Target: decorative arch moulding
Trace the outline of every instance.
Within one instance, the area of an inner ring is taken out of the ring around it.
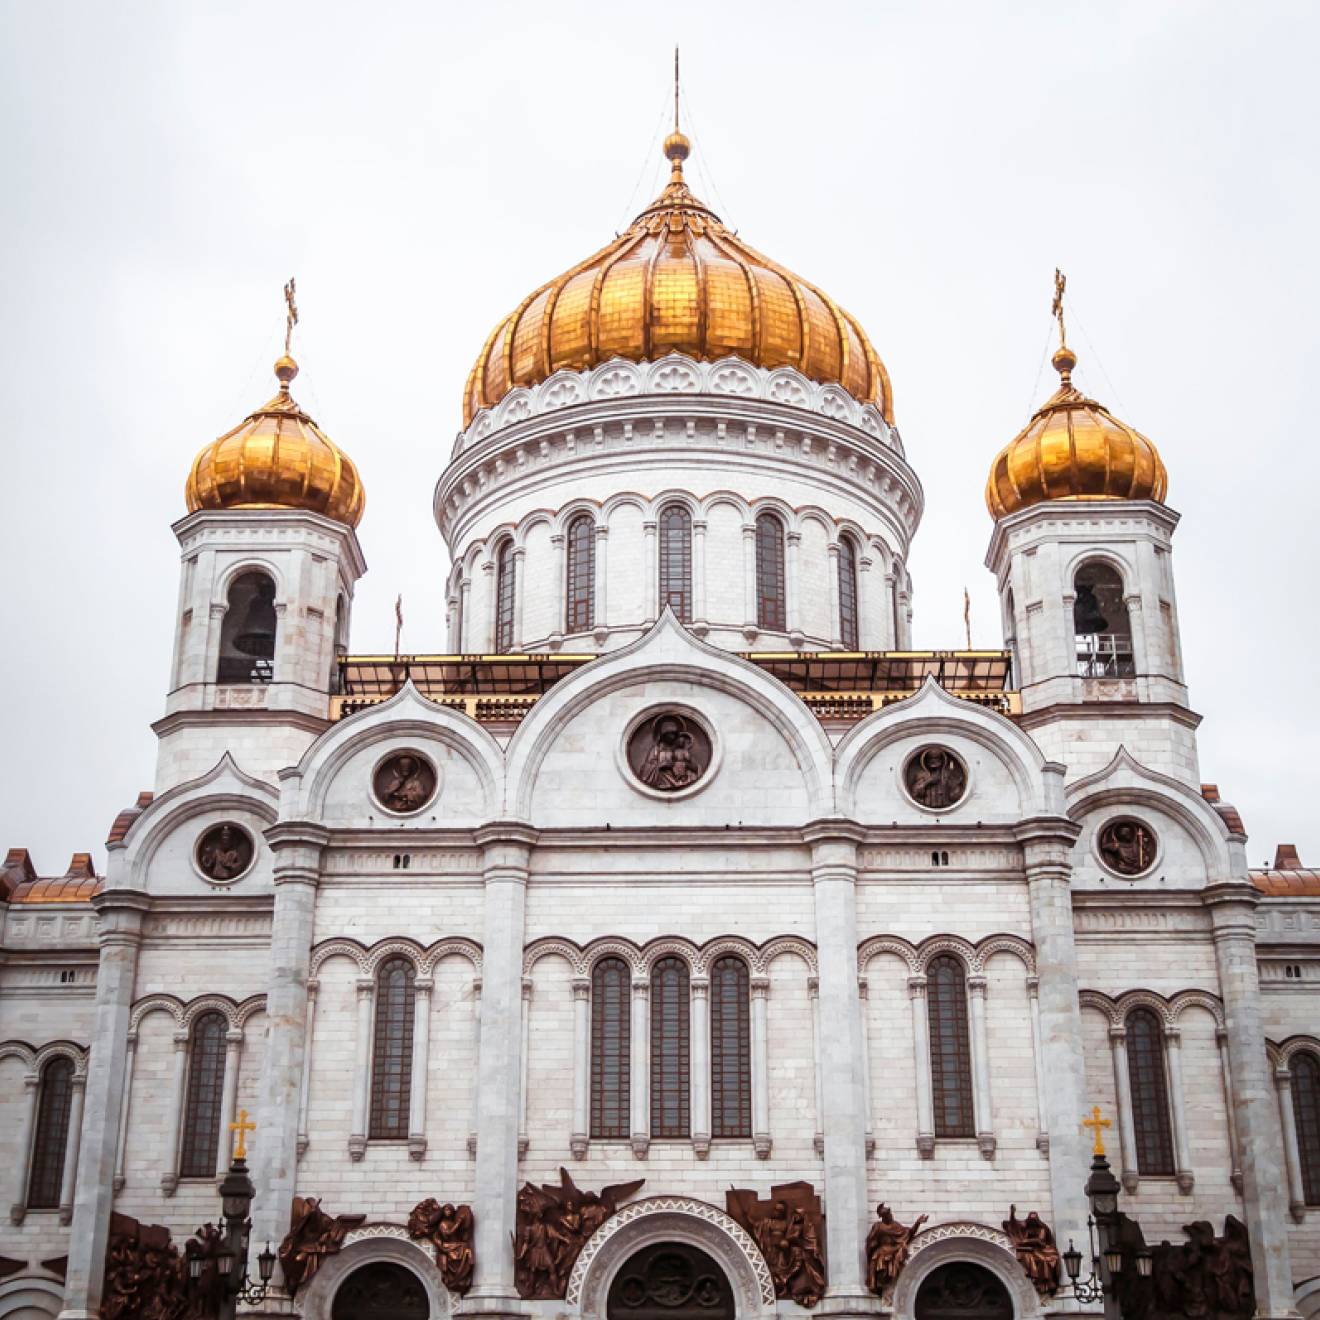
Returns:
[[[1199,1007],[1210,1013],[1214,1020],[1217,1032],[1226,1030],[1226,1020],[1222,1000],[1211,992],[1199,989],[1184,989],[1169,996],[1143,988],[1133,988],[1115,997],[1096,990],[1084,989],[1079,992],[1080,1008],[1096,1010],[1105,1016],[1111,1028],[1122,1028],[1129,1012],[1136,1008],[1145,1008],[1154,1012],[1165,1031],[1175,1030],[1184,1011],[1191,1007]]]
[[[583,945],[563,937],[547,937],[531,941],[524,950],[523,977],[529,977],[537,962],[548,956],[558,956],[568,962],[576,978],[588,977],[594,964],[604,957],[618,957],[626,963],[635,979],[647,979],[655,962],[664,956],[678,956],[687,961],[693,976],[705,978],[718,958],[729,954],[743,958],[752,977],[764,977],[772,960],[781,955],[795,955],[805,964],[809,977],[818,974],[815,945],[797,936],[779,935],[758,944],[739,936],[729,935],[716,936],[700,945],[679,936],[666,935],[655,938],[641,945],[623,937],[601,936]]]
[[[1008,933],[995,933],[974,942],[953,934],[936,933],[915,944],[898,935],[876,934],[861,942],[858,949],[858,973],[865,977],[868,964],[877,956],[890,953],[906,963],[910,975],[924,976],[931,960],[941,954],[952,954],[964,963],[969,975],[984,975],[989,958],[1000,953],[1010,954],[1021,962],[1028,977],[1037,975],[1034,946],[1025,938]]]
[[[373,977],[382,962],[391,956],[402,956],[411,962],[418,975],[430,976],[439,962],[447,956],[463,957],[471,964],[475,980],[480,978],[482,969],[482,945],[465,937],[453,936],[437,940],[425,946],[408,937],[387,937],[368,946],[350,938],[342,937],[325,941],[313,947],[309,968],[309,978],[316,978],[325,964],[333,958],[342,957],[353,963],[359,975],[365,977]]]

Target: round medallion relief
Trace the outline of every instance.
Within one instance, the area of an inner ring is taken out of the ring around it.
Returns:
[[[968,778],[967,769],[960,757],[945,746],[928,745],[918,749],[908,758],[903,771],[903,783],[908,794],[915,803],[930,810],[942,810],[955,806],[966,795]]]
[[[1126,877],[1138,877],[1151,869],[1157,860],[1158,844],[1154,832],[1142,821],[1129,817],[1119,817],[1106,822],[1097,835],[1097,849],[1103,865],[1116,874]]]
[[[208,828],[198,840],[195,856],[198,869],[211,880],[224,882],[236,879],[247,871],[252,862],[255,850],[253,839],[243,827],[231,822],[224,822]]]
[[[659,792],[674,793],[695,785],[710,769],[713,750],[710,737],[697,721],[687,715],[674,711],[662,711],[642,721],[632,733],[627,743],[627,759],[631,769],[640,782]]]
[[[386,756],[376,768],[372,782],[373,793],[378,803],[389,812],[402,815],[415,813],[429,804],[436,794],[438,783],[437,770],[430,760],[415,751],[403,750]]]

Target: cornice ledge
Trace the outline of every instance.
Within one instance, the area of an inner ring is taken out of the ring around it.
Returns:
[[[472,841],[481,848],[492,844],[509,843],[530,847],[535,846],[540,836],[540,831],[525,821],[511,819],[493,821],[478,827],[471,832]]]
[[[1254,908],[1262,902],[1264,897],[1248,879],[1232,879],[1209,884],[1201,892],[1202,901],[1206,908],[1240,903]]]
[[[867,840],[867,829],[859,822],[845,817],[826,817],[810,821],[801,827],[801,838],[808,844],[823,842],[839,842],[861,844]]]
[[[1013,828],[1013,836],[1019,844],[1038,842],[1058,842],[1070,847],[1081,834],[1081,825],[1065,816],[1037,816],[1018,822]]]

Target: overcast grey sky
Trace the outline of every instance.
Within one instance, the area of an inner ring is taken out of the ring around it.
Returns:
[[[360,465],[368,496],[360,537],[371,568],[357,595],[352,642],[358,652],[392,646],[394,595],[405,596],[405,650],[442,650],[445,550],[430,515],[431,494],[459,423],[462,382],[491,325],[529,291],[605,242],[662,183],[659,143],[674,41],[682,42],[694,188],[752,243],[825,288],[863,322],[893,376],[898,422],[928,499],[912,562],[918,647],[960,646],[963,583],[971,588],[975,644],[1000,645],[999,613],[983,557],[992,526],[981,499],[989,461],[1054,385],[1046,357],[1053,266],[1068,272],[1079,382],[1161,447],[1181,524],[1175,558],[1185,658],[1201,729],[1202,774],[1244,813],[1257,866],[1285,839],[1320,866],[1317,796],[1317,443],[1315,429],[1320,5],[1272,3],[664,4],[41,3],[0,0],[0,424],[4,453],[1,846],[28,846],[43,873],[60,873],[73,849],[102,849],[114,813],[151,782],[171,651],[184,480],[195,451],[268,396],[283,322],[281,283],[298,276],[297,397]]]

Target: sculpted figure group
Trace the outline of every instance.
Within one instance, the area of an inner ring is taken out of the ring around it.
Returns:
[[[1246,1225],[1231,1214],[1226,1216],[1223,1235],[1216,1236],[1211,1222],[1197,1221],[1183,1226],[1188,1241],[1177,1245],[1165,1240],[1153,1248],[1151,1277],[1140,1277],[1135,1267],[1135,1254],[1145,1243],[1138,1223],[1122,1216],[1119,1239],[1126,1259],[1120,1279],[1119,1297],[1124,1317],[1135,1320],[1247,1320],[1255,1314],[1254,1279]]]
[[[471,1287],[475,1264],[473,1241],[474,1233],[474,1216],[469,1205],[441,1204],[434,1198],[428,1198],[415,1206],[408,1219],[408,1231],[411,1238],[428,1240],[433,1244],[437,1265],[448,1292],[460,1296],[465,1295]]]
[[[762,1200],[752,1190],[731,1188],[726,1194],[726,1207],[728,1214],[753,1237],[768,1265],[778,1298],[792,1300],[807,1308],[815,1306],[826,1290],[826,1274],[821,1245],[823,1234],[823,1216],[821,1202],[810,1183],[798,1182],[772,1187],[769,1200]]]
[[[338,1253],[348,1232],[362,1223],[366,1216],[360,1214],[332,1217],[321,1210],[320,1198],[294,1196],[290,1229],[279,1245],[278,1256],[286,1288],[291,1296],[312,1279],[327,1257]]]
[[[877,1219],[869,1231],[865,1250],[867,1265],[867,1283],[869,1290],[879,1297],[894,1284],[907,1261],[912,1240],[929,1216],[922,1214],[910,1226],[897,1222],[888,1204],[882,1203],[877,1206]]]
[[[1041,1297],[1053,1296],[1061,1282],[1060,1264],[1061,1258],[1052,1232],[1036,1211],[1030,1212],[1024,1221],[1017,1218],[1015,1205],[1010,1205],[1010,1217],[1003,1222],[1003,1228],[1012,1243],[1018,1261]]]

